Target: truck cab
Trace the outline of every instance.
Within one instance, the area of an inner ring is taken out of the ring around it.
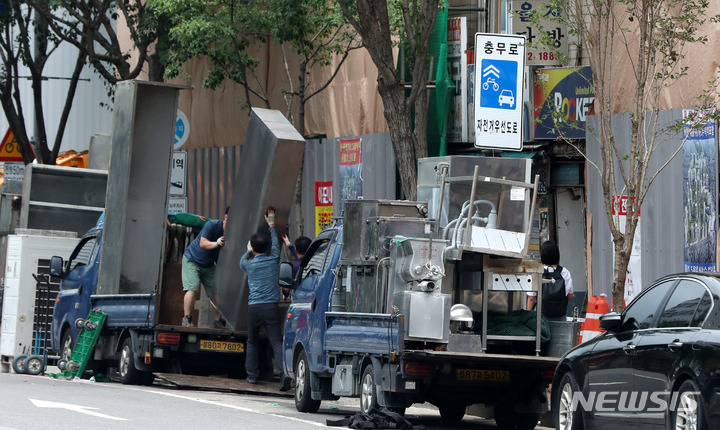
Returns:
[[[59,355],[60,359],[69,360],[75,340],[79,336],[80,329],[75,326],[75,320],[86,318],[90,310],[90,297],[95,291],[98,279],[99,259],[99,253],[102,237],[102,226],[96,226],[83,235],[66,263],[58,256],[52,257],[50,264],[51,275],[62,279],[59,292],[56,300],[51,327],[51,347]]]

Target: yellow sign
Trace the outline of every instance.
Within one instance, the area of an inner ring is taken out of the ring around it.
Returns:
[[[0,144],[0,161],[7,162],[23,162],[22,152],[18,143],[15,139],[14,135],[11,129],[9,128],[5,136]],[[31,153],[34,159],[34,154],[31,147]]]

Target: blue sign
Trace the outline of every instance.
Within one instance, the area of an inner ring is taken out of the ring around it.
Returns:
[[[482,148],[518,151],[522,149],[523,137],[523,113],[524,99],[523,88],[524,78],[525,40],[524,36],[483,33],[476,33],[476,39],[474,117],[475,147]]]
[[[480,107],[514,110],[517,100],[517,96],[516,91],[518,79],[518,63],[514,61],[483,59],[481,63],[480,103]]]
[[[174,149],[177,150],[181,148],[185,143],[188,139],[190,132],[190,125],[187,116],[180,110],[177,111],[176,124],[174,143]]]

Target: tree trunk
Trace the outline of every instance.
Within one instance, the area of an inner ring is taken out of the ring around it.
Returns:
[[[380,74],[378,80],[378,90],[384,104],[384,115],[388,124],[392,124],[389,128],[392,144],[401,181],[402,197],[411,200],[416,199],[416,182],[417,174],[415,149],[417,145],[417,139],[413,129],[412,118],[412,113],[408,106],[403,87],[397,82],[392,85],[388,86]]]

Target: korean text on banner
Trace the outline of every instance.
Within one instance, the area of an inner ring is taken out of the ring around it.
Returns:
[[[340,206],[342,208],[345,200],[362,198],[362,153],[361,149],[362,141],[361,137],[353,139],[339,139],[339,143],[340,165],[339,169],[340,177]]]
[[[333,210],[332,181],[326,181],[322,182],[315,182],[315,203],[316,237],[324,229],[332,225]]]

